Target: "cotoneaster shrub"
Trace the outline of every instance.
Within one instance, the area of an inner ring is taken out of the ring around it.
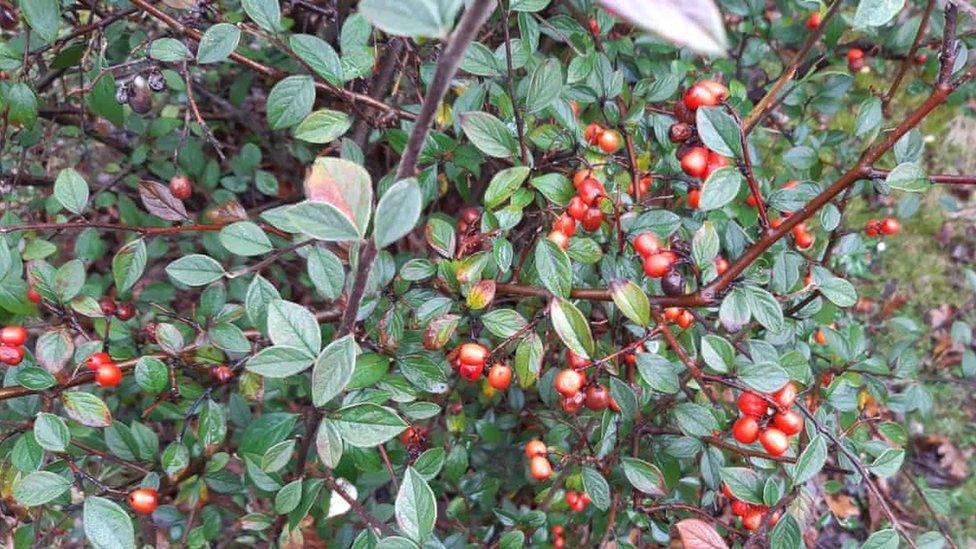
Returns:
[[[843,3],[631,0],[361,0],[245,0],[241,2],[0,0],[0,190],[0,369],[0,530],[11,547],[96,546],[522,547],[957,546],[944,525],[948,498],[911,469],[909,419],[931,413],[935,391],[919,380],[921,331],[911,319],[859,313],[857,285],[880,250],[897,258],[898,238],[932,184],[973,183],[973,177],[927,174],[922,126],[934,110],[951,117],[973,93],[969,22],[953,4],[862,1]],[[838,493],[864,512],[841,521],[824,502]],[[867,204],[877,215],[861,227],[844,215],[851,203]],[[906,508],[906,485],[924,508]]]

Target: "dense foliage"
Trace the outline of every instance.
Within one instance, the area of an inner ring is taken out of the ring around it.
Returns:
[[[243,0],[239,2],[0,0],[0,364],[0,529],[10,546],[256,545],[354,547],[668,546],[674,539],[686,547],[957,546],[944,524],[949,498],[905,466],[911,418],[931,413],[935,393],[919,379],[921,327],[908,317],[859,311],[856,283],[920,207],[920,195],[934,184],[973,183],[971,177],[926,174],[922,123],[935,109],[961,109],[973,90],[963,18],[954,3],[860,0],[848,2],[721,0],[502,0]],[[841,495],[865,510],[860,519],[836,516],[824,499]],[[851,226],[844,212],[855,202],[878,210],[866,225]],[[917,513],[894,503],[908,489]],[[962,359],[962,374],[974,373],[972,349]]]

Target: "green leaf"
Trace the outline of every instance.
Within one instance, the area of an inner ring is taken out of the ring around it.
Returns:
[[[785,370],[779,365],[775,363],[766,361],[761,361],[754,363],[746,364],[739,368],[738,375],[741,381],[747,385],[758,391],[768,393],[776,391],[789,381],[789,376]]]
[[[145,241],[141,238],[128,243],[118,250],[112,261],[112,271],[116,287],[119,292],[125,292],[132,288],[142,275],[145,269],[147,261],[147,251]]]
[[[584,358],[590,358],[594,350],[594,343],[586,317],[569,301],[560,297],[555,297],[550,303],[550,319],[553,327],[564,344],[575,354]]]
[[[560,63],[555,59],[550,58],[538,65],[532,72],[529,78],[525,102],[526,110],[528,114],[540,112],[550,105],[560,94],[563,83],[563,76]]]
[[[583,486],[586,493],[591,499],[594,506],[604,512],[609,509],[611,502],[610,488],[605,478],[595,469],[591,467],[583,467],[581,471]]]
[[[84,501],[83,512],[83,524],[86,537],[95,549],[135,549],[135,535],[132,522],[127,513],[117,504],[110,500],[95,496],[90,496]]]
[[[345,407],[334,413],[330,418],[344,441],[352,446],[361,447],[374,447],[387,441],[398,435],[406,429],[407,424],[390,408],[371,403],[361,403]]]
[[[491,333],[497,337],[503,338],[507,338],[512,336],[527,325],[527,322],[523,316],[515,310],[506,308],[498,308],[487,313],[481,317],[482,325]]]
[[[447,377],[442,368],[432,360],[422,355],[412,355],[398,359],[397,363],[402,374],[412,384],[422,390],[430,393],[439,394],[447,392],[449,385]]]
[[[332,204],[322,202],[304,201],[290,207],[287,211],[287,215],[301,232],[312,238],[325,241],[345,241],[358,240],[362,235],[359,230],[350,218]]]
[[[692,256],[696,265],[703,269],[714,260],[720,250],[720,243],[718,234],[713,224],[709,221],[705,221],[695,233],[692,242]]]
[[[249,17],[263,29],[272,33],[275,33],[282,29],[281,24],[281,15],[278,0],[242,0],[242,6]]]
[[[764,504],[763,494],[765,481],[754,469],[742,467],[727,467],[721,469],[720,476],[723,483],[727,485],[735,497],[744,501],[757,505]]]
[[[517,347],[514,362],[514,369],[520,385],[524,388],[529,388],[538,378],[541,369],[545,351],[540,337],[536,333],[531,333],[521,341]]]
[[[792,480],[794,486],[800,485],[814,478],[822,469],[826,461],[828,455],[826,442],[822,435],[818,434],[812,438],[797,459],[797,461],[792,471]]]
[[[261,255],[271,251],[273,247],[267,235],[257,224],[249,221],[240,221],[226,226],[221,229],[218,236],[221,243],[227,250],[236,255],[243,256],[250,256]]]
[[[345,277],[344,267],[336,255],[325,248],[316,246],[310,249],[307,258],[307,272],[317,292],[323,297],[329,300],[335,300],[341,293],[344,287]]]
[[[494,209],[510,197],[522,184],[526,179],[530,172],[530,168],[523,166],[519,166],[498,171],[492,178],[484,195],[484,203],[487,208]]]
[[[650,304],[646,294],[634,282],[624,279],[616,279],[611,282],[609,287],[613,301],[623,314],[633,322],[643,327],[647,327],[650,323]]]
[[[529,184],[535,188],[545,196],[549,201],[562,206],[566,205],[576,193],[571,181],[567,177],[560,173],[556,172],[550,172],[531,179]]]
[[[352,377],[355,368],[357,347],[353,335],[348,335],[330,343],[319,355],[315,362],[312,374],[311,387],[313,403],[317,408],[323,406],[337,396],[345,389]]]
[[[318,456],[326,467],[334,468],[338,465],[343,453],[343,442],[339,432],[335,426],[328,418],[322,420],[318,429],[315,443]]]
[[[785,512],[780,519],[770,532],[770,547],[777,549],[803,549],[805,545],[799,526],[791,514]]]
[[[488,113],[477,111],[460,114],[461,127],[466,137],[481,151],[490,156],[501,158],[509,158],[517,145],[512,134],[502,121]]]
[[[681,388],[678,374],[674,365],[662,356],[655,353],[643,352],[636,355],[638,371],[644,381],[654,390],[667,394],[676,394]]]
[[[68,427],[60,417],[49,413],[42,413],[37,414],[35,419],[33,432],[36,440],[39,445],[46,450],[54,452],[62,452],[66,451],[70,438]]]
[[[311,111],[315,97],[315,91],[314,82],[311,76],[303,75],[295,75],[284,78],[275,84],[268,96],[266,104],[267,116],[269,127],[273,130],[287,128],[295,125],[302,121]],[[250,3],[272,3],[277,7],[277,2],[273,0],[244,0],[245,7]]]
[[[724,167],[713,172],[703,184],[699,205],[699,209],[706,211],[720,208],[731,202],[738,195],[743,179],[741,174],[735,167]]]
[[[861,549],[897,549],[900,544],[898,533],[893,529],[884,529],[875,532],[869,536],[867,540],[861,545]]]
[[[663,473],[654,465],[637,458],[627,457],[621,457],[621,461],[625,475],[630,483],[638,490],[655,497],[664,495],[666,487]]]
[[[38,390],[46,389],[52,387],[57,384],[57,380],[48,372],[42,368],[34,367],[21,367],[17,373],[17,381],[20,385],[29,389]]]
[[[60,475],[47,471],[34,471],[16,481],[13,487],[12,496],[19,504],[29,507],[34,507],[46,504],[64,494],[72,486],[72,481]]]
[[[57,37],[60,24],[60,2],[57,0],[22,0],[19,4],[22,11],[22,15],[36,35],[48,43],[53,42]]]
[[[902,10],[905,0],[860,0],[853,18],[853,24],[855,28],[874,27],[880,26],[886,24]]]
[[[112,416],[106,404],[98,397],[91,393],[82,391],[70,391],[62,394],[64,409],[70,418],[85,426],[99,428],[108,427],[112,422]]]
[[[813,270],[814,280],[821,294],[830,301],[839,307],[849,307],[854,305],[857,301],[857,292],[853,285],[847,280],[834,276],[829,270],[822,268],[816,268]]]
[[[215,346],[220,349],[229,352],[246,354],[251,351],[251,346],[244,333],[239,327],[229,322],[222,322],[211,326],[207,331],[208,337]]]
[[[315,316],[305,307],[285,300],[273,300],[268,305],[268,334],[274,344],[291,346],[305,351],[310,358],[318,355],[321,348],[321,333]]]
[[[881,100],[872,96],[862,102],[859,107],[854,124],[854,135],[857,137],[862,137],[874,134],[880,128],[883,117]]]
[[[340,58],[330,44],[316,36],[305,34],[296,34],[289,37],[289,44],[294,52],[318,74],[334,85],[340,85],[343,81],[343,70]]]
[[[773,332],[777,332],[783,329],[784,321],[783,312],[779,303],[772,294],[762,288],[755,286],[745,286],[745,297],[749,310],[754,318],[767,329]]]
[[[909,192],[922,192],[928,189],[932,185],[925,171],[919,164],[912,162],[905,162],[897,166],[892,170],[888,174],[885,181],[887,185],[894,189]]]
[[[275,496],[274,505],[275,512],[282,514],[287,514],[296,508],[300,502],[302,489],[302,480],[298,479],[289,483],[279,490]]]
[[[329,143],[339,138],[350,128],[352,120],[346,113],[327,109],[319,109],[305,117],[294,130],[294,136],[298,139],[311,143],[320,144]]]
[[[264,377],[275,378],[284,378],[302,372],[312,365],[314,355],[310,355],[306,349],[282,345],[276,345],[263,349],[248,360],[245,366],[247,370]]]
[[[71,168],[67,168],[60,171],[55,181],[53,191],[55,197],[64,208],[75,214],[81,214],[86,207],[89,196],[89,190],[87,182],[78,172]]]
[[[720,107],[701,107],[696,110],[696,125],[699,136],[706,147],[724,156],[732,158],[741,156],[743,148],[739,127],[730,114]]]
[[[446,38],[453,26],[454,20],[462,4],[461,0],[362,0],[358,6],[359,13],[377,28],[389,34],[400,36],[440,38]]]
[[[679,429],[686,434],[690,436],[703,437],[711,436],[712,432],[718,429],[719,425],[716,419],[709,409],[701,405],[687,402],[678,405],[674,408],[673,415]]]
[[[437,506],[433,491],[422,476],[412,467],[407,466],[405,473],[395,500],[394,512],[396,520],[402,532],[420,544],[429,538],[433,531],[437,515]]]
[[[167,274],[177,281],[190,286],[201,286],[209,284],[223,277],[225,272],[222,266],[214,259],[209,256],[201,254],[193,254],[179,258],[171,263],[166,267]]]
[[[0,111],[6,110],[6,116],[9,122],[18,125],[22,125],[29,128],[33,128],[38,116],[38,99],[33,89],[25,83],[18,82],[9,85],[4,91],[0,105]]]
[[[182,41],[172,38],[165,37],[153,40],[149,48],[149,56],[157,61],[168,62],[181,62],[193,57],[186,46]]]
[[[735,352],[733,346],[725,339],[716,335],[707,335],[702,338],[701,347],[701,354],[703,359],[708,366],[717,372],[722,373],[727,373],[734,365]]]
[[[868,467],[871,472],[881,477],[890,477],[896,475],[904,460],[905,455],[905,451],[901,449],[889,448],[876,458]]]
[[[78,295],[85,283],[85,267],[83,262],[78,259],[72,259],[60,266],[55,273],[54,282],[54,290],[57,297],[60,302],[64,303],[69,301]]]
[[[198,47],[196,59],[199,64],[215,63],[225,60],[236,48],[239,42],[241,33],[237,27],[228,23],[218,23],[207,29],[201,37]]]
[[[568,255],[559,246],[547,239],[539,239],[536,244],[534,257],[536,270],[543,285],[556,296],[568,297],[572,288],[572,268]]]
[[[167,388],[170,382],[169,375],[169,369],[167,365],[157,358],[150,356],[142,356],[137,363],[134,372],[134,377],[137,384],[145,391],[151,394],[156,394],[161,392]]]
[[[386,191],[380,199],[375,211],[373,237],[376,242],[377,247],[381,249],[395,242],[407,234],[413,229],[420,217],[423,197],[419,184],[414,177],[397,182]]]

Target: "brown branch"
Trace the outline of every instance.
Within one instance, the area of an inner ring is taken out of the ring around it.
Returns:
[[[765,203],[761,193],[761,189],[754,173],[748,142],[748,136],[737,112],[730,106],[726,104],[726,109],[735,120],[739,128],[742,151],[742,160],[739,167],[745,176],[752,195],[756,203],[760,224],[762,230],[767,230],[770,225]]]
[[[945,15],[943,41],[939,56],[940,62],[940,68],[937,79],[937,85],[944,85],[948,83],[951,77],[955,62],[958,50],[956,42],[956,32],[958,20],[958,8],[954,2],[947,2],[945,9]]]
[[[520,151],[521,160],[524,165],[529,165],[529,152],[525,141],[524,130],[524,125],[522,116],[516,104],[516,99],[513,75],[512,55],[510,41],[510,12],[508,8],[502,8],[502,24],[504,36],[504,43],[507,69],[506,78],[509,95],[513,104],[513,108]]]
[[[742,126],[744,132],[748,134],[758,123],[763,116],[770,110],[783,86],[794,77],[802,62],[825,31],[830,20],[839,10],[842,4],[841,0],[835,0],[822,18],[819,26],[810,32],[807,39],[780,76],[765,95],[746,117]]]
[[[61,223],[47,222],[31,223],[15,225],[0,226],[0,234],[30,231],[54,230],[58,231],[94,228],[109,231],[133,232],[145,236],[154,236],[176,234],[192,232],[214,232],[223,229],[228,223],[206,224],[196,224],[160,227],[145,227],[113,223],[84,221],[74,221]],[[283,238],[290,238],[289,234],[269,225],[260,224],[264,230]]]
[[[930,182],[934,184],[959,185],[976,185],[976,175],[935,174],[929,174],[927,177]],[[882,179],[887,177],[890,172],[889,170],[870,168],[867,172],[865,178]]]
[[[702,380],[703,373],[692,358],[686,352],[669,327],[667,321],[661,311],[658,307],[652,307],[651,312],[654,320],[669,346],[699,385],[705,394],[713,404],[717,404],[718,400],[711,387]]]
[[[930,17],[936,3],[936,0],[929,0],[923,13],[920,24],[911,47],[905,58],[902,62],[896,74],[888,91],[882,99],[882,107],[883,111],[886,116],[890,115],[891,102],[897,90],[908,71],[914,65],[916,54],[921,44],[922,39],[927,30]]]

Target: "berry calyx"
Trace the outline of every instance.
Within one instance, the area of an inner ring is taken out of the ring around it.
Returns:
[[[501,363],[496,363],[489,369],[488,376],[488,383],[494,388],[498,390],[504,390],[508,388],[511,382],[512,376],[512,370],[508,365]]]
[[[128,497],[128,502],[131,509],[136,512],[142,514],[150,514],[157,508],[159,496],[157,491],[151,488],[142,487],[132,491]]]
[[[211,376],[220,384],[225,384],[229,382],[233,379],[234,375],[233,369],[226,365],[221,364],[212,367],[210,371]]]
[[[759,424],[755,417],[747,415],[740,417],[734,424],[732,430],[733,437],[739,442],[745,444],[752,444],[757,440],[759,433]]]
[[[104,387],[114,387],[118,385],[122,377],[122,373],[119,367],[113,363],[106,364],[102,364],[95,369],[95,381],[97,385]]]
[[[789,441],[787,435],[782,431],[775,427],[768,428],[760,433],[759,438],[760,443],[769,454],[773,456],[780,456],[784,454],[789,447]]]
[[[22,345],[27,341],[28,333],[26,329],[22,326],[16,325],[6,326],[0,329],[0,344],[10,346],[18,346]]]
[[[579,393],[580,390],[585,382],[585,378],[583,374],[573,369],[566,368],[560,371],[557,375],[554,381],[554,386],[557,391],[564,396],[573,396]]]
[[[768,407],[767,403],[759,394],[751,392],[742,392],[738,398],[737,402],[737,406],[741,413],[750,416],[757,417],[762,417],[766,412]]]
[[[669,130],[669,139],[675,143],[681,143],[691,138],[694,132],[690,124],[688,124],[681,122],[679,122],[672,125]]]
[[[528,458],[533,458],[539,456],[546,456],[548,451],[545,443],[537,438],[528,442],[525,447],[525,453]]]

